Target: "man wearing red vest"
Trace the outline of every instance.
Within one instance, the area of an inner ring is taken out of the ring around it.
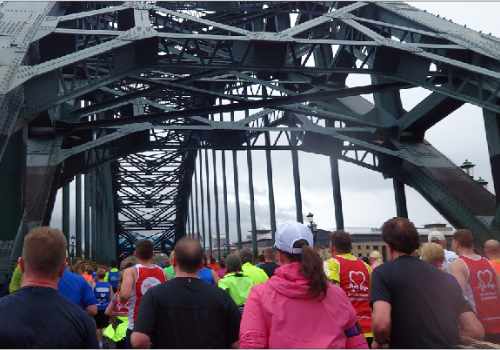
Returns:
[[[162,268],[152,263],[153,257],[153,252],[154,248],[152,242],[148,240],[139,240],[136,245],[134,254],[137,259],[137,264],[124,270],[122,280],[120,291],[120,301],[123,303],[129,302],[127,341],[130,345],[129,339],[134,327],[134,323],[137,318],[140,303],[142,298],[151,287],[166,282],[165,274]]]
[[[450,265],[450,271],[455,277],[462,288],[465,297],[470,303],[482,324],[485,330],[485,339],[492,342],[500,343],[500,278],[486,258],[482,257],[474,252],[473,239],[472,231],[462,229],[455,232],[453,240],[453,248],[460,257]]]
[[[327,278],[340,286],[346,293],[356,311],[362,331],[368,343],[371,344],[373,337],[371,321],[371,310],[369,300],[370,276],[372,270],[370,266],[360,259],[352,255],[352,241],[349,233],[342,231],[335,231],[332,235],[331,240],[332,258],[328,259],[324,264],[324,268]]]

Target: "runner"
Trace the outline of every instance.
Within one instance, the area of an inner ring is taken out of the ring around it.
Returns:
[[[136,244],[134,255],[137,259],[137,264],[126,269],[123,274],[123,279],[120,291],[120,300],[123,304],[129,301],[129,306],[127,340],[128,341],[134,326],[142,296],[146,293],[148,289],[158,284],[165,283],[166,279],[163,270],[158,266],[152,263],[154,249],[152,242],[148,240],[139,240]]]
[[[335,231],[331,237],[332,258],[328,259],[324,264],[324,268],[327,278],[340,286],[346,293],[356,311],[361,328],[369,346],[373,342],[373,336],[371,322],[371,309],[369,301],[369,294],[371,267],[361,260],[357,258],[351,253],[352,249],[352,241],[349,233],[342,231]]]
[[[463,336],[480,339],[484,334],[483,327],[472,311],[463,296],[459,285],[453,276],[426,263],[416,257],[415,252],[419,246],[419,235],[413,223],[405,218],[393,218],[384,223],[382,230],[382,237],[388,248],[388,261],[373,271],[371,284],[372,324],[376,347],[405,348],[456,348]]]
[[[121,278],[119,268],[118,270],[118,265],[116,261],[112,261],[110,270],[106,272],[106,274],[104,280],[105,282],[109,282],[113,288],[113,292],[116,292],[117,290],[120,279]]]
[[[369,256],[369,264],[373,271],[376,267],[377,267],[383,264],[383,259],[381,253],[377,250],[372,250]]]
[[[219,278],[220,279],[224,277],[227,272],[227,268],[226,265],[225,260],[226,259],[222,258],[219,265],[220,265],[220,267],[216,273]]]
[[[439,244],[443,249],[444,251],[445,259],[443,264],[443,268],[446,272],[447,271],[450,264],[458,258],[458,255],[454,252],[447,249],[447,242],[444,233],[440,231],[433,231],[429,233],[428,238],[428,242],[432,243],[431,242]]]
[[[251,279],[243,274],[241,270],[241,260],[237,254],[230,254],[226,259],[227,273],[218,283],[218,287],[226,291],[240,308],[241,312],[251,290],[253,283]]]
[[[212,256],[210,256],[210,263],[208,265],[209,268],[216,272],[217,271],[219,270],[220,266],[217,262],[215,258]]]
[[[164,269],[164,270],[167,280],[171,280],[171,279],[175,278],[175,274],[174,265],[175,254],[174,251],[172,251],[168,260],[167,266]]]
[[[500,241],[496,240],[491,239],[493,240],[488,240],[485,242],[483,247],[485,255],[488,259],[498,275],[500,275]]]
[[[126,340],[126,336],[128,325],[128,314],[129,310],[128,303],[121,303],[120,301],[119,292],[121,281],[120,281],[117,292],[114,295],[111,301],[105,311],[105,313],[110,319],[110,323],[103,332],[103,336],[107,338],[114,343],[116,348],[121,349],[130,348],[130,344]]]
[[[240,330],[240,348],[367,348],[367,344],[359,328],[355,311],[347,297],[340,287],[328,282],[324,273],[321,258],[313,248],[313,237],[309,227],[299,223],[291,223],[278,226],[275,247],[278,251],[278,260],[280,264],[273,277],[266,283],[254,286],[245,305]]]
[[[47,227],[38,227],[30,231],[24,239],[22,256],[19,262],[23,275],[22,288],[13,294],[0,298],[0,347],[5,348],[97,348],[95,324],[92,319],[76,305],[68,301],[57,292],[58,280],[65,269],[65,253],[67,245],[65,237],[60,230]]]
[[[237,307],[227,293],[216,287],[204,283],[197,278],[197,272],[202,265],[203,252],[199,240],[186,237],[179,240],[175,247],[175,262],[176,278],[164,284],[153,287],[147,292],[142,301],[132,337],[132,345],[137,348],[228,348],[237,346],[238,335],[240,322],[240,314]]]
[[[59,280],[58,286],[59,292],[63,297],[79,306],[91,316],[94,317],[97,313],[97,301],[92,288],[81,275],[71,272],[67,266],[62,276]]]
[[[500,344],[500,276],[497,276],[495,271],[487,259],[475,253],[473,243],[473,236],[470,230],[461,229],[456,231],[454,235],[452,244],[455,251],[459,254],[459,258],[450,265],[450,271],[455,277],[462,288],[465,298],[469,301],[485,329],[485,340]]]
[[[239,254],[240,254],[240,258],[242,262],[242,269],[243,273],[251,279],[255,285],[260,284],[266,282],[269,278],[265,271],[258,267],[253,264],[253,256],[252,252],[248,249],[242,249]]]
[[[217,285],[219,279],[217,275],[214,270],[207,266],[207,259],[205,255],[203,258],[203,266],[198,272],[198,277],[204,282],[211,285]]]
[[[11,294],[15,292],[21,288],[21,286],[23,274],[19,265],[19,263],[17,263],[12,275],[11,280],[8,287],[9,291],[10,295]]]
[[[110,283],[104,281],[106,274],[106,270],[103,268],[98,268],[96,275],[97,280],[96,281],[94,289],[94,293],[97,301],[97,314],[95,317],[96,326],[97,330],[97,336],[100,348],[103,344],[102,330],[108,326],[109,320],[107,315],[105,315],[105,311],[111,300],[111,296],[113,295],[113,291],[112,287]]]
[[[441,270],[445,270],[444,266],[445,258],[445,254],[444,250],[441,245],[431,242],[433,243],[424,243],[420,249],[420,255],[422,260],[432,265]]]
[[[82,276],[89,285],[93,288],[95,283],[93,273],[94,275],[94,270],[92,266],[89,264],[84,264],[84,269],[82,275]]]
[[[264,262],[260,263],[256,266],[258,267],[265,271],[267,275],[269,278],[273,276],[274,272],[279,266],[275,261],[275,252],[273,248],[268,248],[264,249],[263,254]]]

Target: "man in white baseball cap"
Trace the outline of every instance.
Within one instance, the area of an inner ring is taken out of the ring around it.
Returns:
[[[447,249],[447,242],[444,233],[440,231],[431,231],[428,236],[428,242],[433,242],[438,244],[441,245],[444,251],[445,255],[445,259],[443,265],[443,269],[448,272],[448,268],[449,264],[456,260],[458,256],[455,252],[448,250]]]

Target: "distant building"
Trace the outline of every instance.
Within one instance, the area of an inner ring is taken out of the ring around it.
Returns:
[[[387,253],[385,243],[383,242],[381,232],[379,228],[352,227],[344,229],[351,234],[353,251],[353,254],[359,257],[368,257],[371,251],[376,250],[380,251],[385,259],[387,258]],[[423,227],[417,227],[421,243],[427,242],[428,234],[432,231],[442,231],[449,242],[455,230],[445,224],[428,224]],[[330,231],[322,230],[317,230],[316,237],[316,245],[322,248],[328,248],[330,245]]]
[[[380,228],[358,227],[349,227],[344,230],[351,234],[353,245],[353,254],[359,257],[368,257],[371,251],[376,250],[380,251],[385,259],[387,258],[387,249],[382,239]],[[417,228],[420,238],[421,243],[427,242],[428,234],[432,231],[442,231],[447,239],[449,243],[455,229],[444,224],[435,223],[437,224],[428,224]],[[257,246],[259,254],[266,248],[273,247],[274,243],[270,229],[258,229],[256,233],[257,239]],[[320,249],[330,248],[330,235],[335,229],[328,230],[320,229],[314,230],[315,246]],[[238,249],[236,242],[227,243],[225,237],[221,237],[221,244],[222,256],[228,251],[233,251]],[[242,243],[242,248],[252,249],[252,237],[250,232]],[[212,237],[213,256],[217,256],[217,237]]]

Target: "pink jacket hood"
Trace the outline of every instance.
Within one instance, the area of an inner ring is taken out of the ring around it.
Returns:
[[[275,272],[272,278],[268,282],[269,287],[276,291],[278,293],[289,298],[300,299],[309,299],[309,284],[300,271],[300,263],[295,262],[281,266]]]

